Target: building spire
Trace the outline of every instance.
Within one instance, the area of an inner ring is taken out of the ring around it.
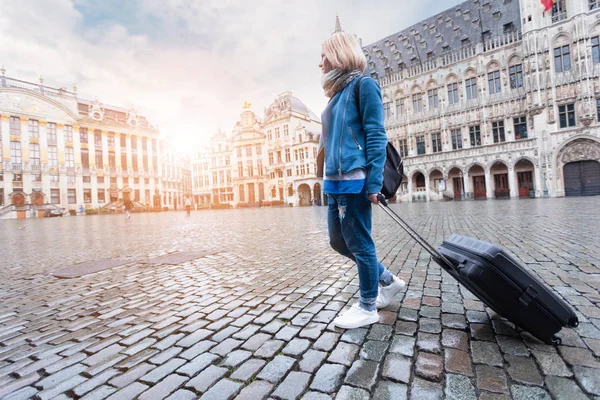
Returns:
[[[342,32],[341,24],[340,23],[339,16],[336,14],[335,26],[334,31],[333,33]]]

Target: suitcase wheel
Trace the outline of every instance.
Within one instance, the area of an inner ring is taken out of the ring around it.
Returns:
[[[552,338],[552,344],[555,346],[557,346],[561,344],[562,343],[562,339],[560,337],[554,336]]]
[[[574,318],[569,319],[568,324],[569,327],[574,328],[578,326],[579,324],[578,318],[576,317],[572,317]]]

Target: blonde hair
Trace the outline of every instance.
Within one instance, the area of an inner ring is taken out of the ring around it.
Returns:
[[[354,35],[342,31],[335,32],[322,44],[322,50],[325,57],[330,63],[333,69],[339,70],[343,72],[348,72],[354,70],[359,70],[362,74],[366,68],[366,58],[358,41]]]

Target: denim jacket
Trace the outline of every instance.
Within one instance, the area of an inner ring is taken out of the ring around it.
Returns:
[[[363,114],[357,109],[355,95],[355,85],[359,77],[357,77],[333,97],[322,114],[322,126],[323,132],[320,139],[317,161],[317,176],[323,176],[323,160],[326,167],[325,176],[343,175],[357,168],[367,169],[366,186],[368,194],[380,193],[383,182],[383,170],[386,158],[387,136],[383,125],[384,117],[381,89],[375,80],[363,77],[360,82],[360,106]]]

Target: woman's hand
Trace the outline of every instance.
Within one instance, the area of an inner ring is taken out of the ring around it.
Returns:
[[[372,203],[376,205],[380,204],[379,203],[378,196],[378,194],[369,194],[368,197],[371,202]]]

